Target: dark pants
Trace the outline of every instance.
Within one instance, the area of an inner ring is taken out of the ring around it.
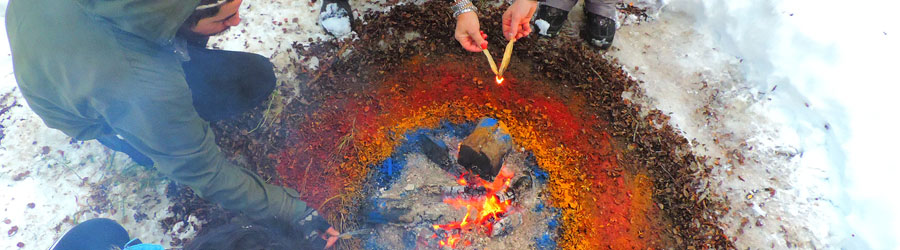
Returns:
[[[584,9],[591,13],[605,17],[615,20],[617,19],[616,15],[617,11],[615,4],[619,2],[619,0],[584,0],[585,4]],[[546,0],[540,4],[542,4],[567,11],[570,11],[576,4],[579,0]]]
[[[251,109],[267,99],[274,89],[276,80],[272,63],[265,57],[252,53],[205,49],[200,46],[188,45],[188,53],[191,60],[182,64],[187,83],[192,92],[193,104],[200,117],[208,121],[216,121],[230,118],[243,113]],[[106,135],[96,139],[102,144],[116,151],[127,153],[137,164],[145,166],[152,166],[153,162],[146,156],[136,150],[126,142],[115,135]]]
[[[121,249],[125,248],[127,244],[133,245],[142,244],[138,239],[129,243],[130,238],[126,230],[119,224],[113,220],[102,218],[98,218],[89,220],[77,225],[65,234],[57,243],[52,250],[92,250]]]

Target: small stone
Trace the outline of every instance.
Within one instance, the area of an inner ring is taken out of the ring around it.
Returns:
[[[8,236],[12,237],[13,236],[17,233],[18,229],[19,229],[18,226],[14,226],[10,228],[8,232]]]
[[[35,208],[36,204],[35,206],[35,203],[31,202],[33,203],[29,203],[28,202],[27,207],[32,209]]]
[[[17,247],[22,248],[24,248],[25,244],[22,242],[18,242],[17,245]]]
[[[20,181],[30,174],[32,172],[28,171],[25,171],[25,172],[18,174],[13,177],[13,181]]]
[[[407,191],[411,191],[415,189],[416,186],[413,184],[408,184],[404,189]]]
[[[7,218],[3,220],[3,223],[6,224],[10,224],[11,222],[11,220]]]

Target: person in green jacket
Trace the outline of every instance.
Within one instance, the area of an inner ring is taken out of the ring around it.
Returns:
[[[268,184],[256,174],[229,162],[215,143],[215,137],[208,121],[228,118],[248,110],[267,98],[274,87],[275,79],[272,65],[267,58],[255,54],[204,49],[207,38],[240,22],[239,7],[242,0],[11,0],[7,7],[6,22],[17,83],[29,106],[49,127],[60,130],[76,140],[96,140],[115,150],[124,152],[141,165],[152,166],[176,182],[190,186],[197,194],[226,208],[260,219],[273,218],[289,221],[303,229],[306,238],[319,240],[330,247],[338,234],[320,214],[300,200],[296,190]]]

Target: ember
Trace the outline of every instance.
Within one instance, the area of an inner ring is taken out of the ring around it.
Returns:
[[[511,200],[506,200],[501,202],[498,197],[498,193],[506,191],[514,174],[504,167],[493,182],[488,182],[479,178],[480,184],[476,186],[485,188],[486,193],[482,197],[460,196],[444,199],[445,203],[449,204],[458,209],[464,206],[466,210],[466,214],[461,221],[454,221],[447,224],[437,224],[433,226],[435,230],[441,229],[441,236],[446,239],[440,241],[440,245],[454,248],[464,233],[483,231],[488,235],[493,235],[492,231],[496,222],[500,221],[504,215],[508,212],[511,206]],[[473,209],[478,216],[472,219],[471,213]],[[464,175],[459,178],[463,180]]]
[[[495,80],[498,85],[502,85],[502,83],[504,80],[504,78],[498,75],[498,76],[495,77]]]
[[[467,196],[463,195],[445,198],[443,202],[449,204],[458,209],[465,207],[466,211],[466,216],[460,221],[454,221],[447,224],[437,224],[433,226],[435,230],[440,229],[441,237],[445,239],[440,241],[441,246],[447,246],[454,248],[464,234],[471,232],[484,232],[488,235],[492,235],[493,224],[500,221],[505,214],[510,210],[511,205],[511,200],[500,201],[498,193],[505,192],[514,175],[514,173],[505,167],[500,170],[500,173],[492,183],[479,178],[478,181],[481,184],[475,185],[475,189],[484,188],[485,194],[479,197]],[[464,176],[460,176],[459,184],[466,183]],[[473,218],[472,213],[473,209],[478,216]]]

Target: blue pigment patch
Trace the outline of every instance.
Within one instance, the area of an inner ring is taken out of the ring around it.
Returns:
[[[547,250],[556,249],[557,245],[556,241],[553,236],[549,233],[543,233],[542,237],[535,238],[535,249],[543,250]]]
[[[558,219],[561,215],[561,211],[556,208],[552,208],[549,210],[553,213],[552,217],[548,223],[548,232],[543,233],[542,236],[535,238],[535,249],[547,250],[552,249],[557,249],[557,244],[555,234],[554,232],[559,228],[559,223]],[[540,203],[543,204],[543,202]]]
[[[525,163],[526,167],[530,170],[537,180],[541,182],[542,184],[546,184],[549,177],[548,173],[541,168],[537,165],[536,158],[532,152],[528,151],[526,156]]]
[[[493,118],[483,118],[478,125],[480,127],[492,127],[496,125],[497,125],[498,122],[499,121]]]
[[[420,152],[419,141],[427,136],[437,137],[439,135],[450,135],[461,138],[471,133],[474,129],[474,123],[455,124],[443,121],[439,127],[434,129],[419,129],[405,134],[404,137],[406,141],[396,148],[394,150],[389,158],[385,159],[382,163],[371,167],[374,173],[370,180],[374,180],[374,187],[379,188],[388,188],[401,173],[406,164],[406,155],[411,152]],[[440,140],[434,141],[439,144],[445,144]],[[447,145],[440,145],[445,147]]]

